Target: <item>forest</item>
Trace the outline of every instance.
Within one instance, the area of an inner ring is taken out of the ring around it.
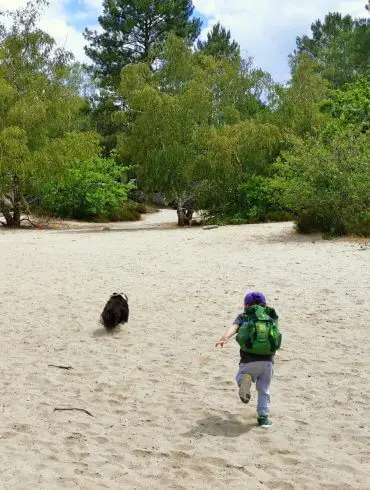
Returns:
[[[3,227],[19,227],[32,216],[51,216],[84,220],[107,221],[135,220],[156,200],[177,210],[179,225],[188,224],[194,211],[199,211],[206,222],[221,224],[235,224],[293,220],[300,233],[320,232],[326,236],[370,235],[370,114],[370,1],[365,5],[363,19],[332,12],[312,24],[310,36],[297,34],[295,50],[289,54],[290,80],[287,84],[276,83],[270,74],[258,68],[257,61],[245,56],[233,35],[218,22],[202,40],[201,21],[194,16],[194,8],[190,0],[104,0],[99,32],[85,30],[85,51],[90,63],[77,62],[73,54],[56,45],[52,35],[40,29],[39,22],[47,5],[44,0],[39,0],[17,10],[0,12],[0,213]]]

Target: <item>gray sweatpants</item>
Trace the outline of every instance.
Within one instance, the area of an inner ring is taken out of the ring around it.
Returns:
[[[239,387],[244,374],[248,374],[252,376],[252,381],[256,383],[256,388],[258,393],[257,412],[259,416],[264,415],[268,415],[270,410],[270,385],[273,374],[273,363],[269,361],[256,361],[248,363],[240,363],[238,372],[236,376],[236,380]]]

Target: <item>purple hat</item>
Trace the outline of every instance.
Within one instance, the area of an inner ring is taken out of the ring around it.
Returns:
[[[258,304],[262,304],[260,303],[266,304],[266,299],[264,295],[260,292],[251,292],[247,294],[244,299],[244,304],[251,304],[249,305]]]

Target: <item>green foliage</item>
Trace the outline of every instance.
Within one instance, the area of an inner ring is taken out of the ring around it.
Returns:
[[[39,9],[44,3],[40,2],[35,5],[29,4],[23,9],[7,14],[10,18],[10,26],[0,28],[0,182],[0,209],[6,217],[7,223],[13,226],[19,226],[21,210],[28,211],[24,196],[39,187],[44,176],[56,174],[64,170],[68,161],[76,156],[86,158],[99,154],[96,135],[80,132],[87,124],[83,121],[86,103],[79,94],[72,75],[72,55],[55,47],[55,42],[49,35],[39,29],[37,25],[40,13]],[[1,198],[3,194],[6,199]]]
[[[100,145],[102,149],[102,155],[106,157],[110,156],[117,146],[117,132],[125,130],[125,121],[122,121],[119,116],[125,116],[121,106],[117,102],[117,97],[102,90],[91,113],[91,125],[97,132],[100,136]]]
[[[127,193],[133,187],[129,184],[121,184],[122,173],[128,169],[119,167],[113,159],[92,158],[88,160],[75,160],[60,179],[55,179],[44,185],[44,195],[41,202],[43,209],[59,217],[82,219],[100,218],[104,220],[109,219],[114,219],[122,213],[122,203],[127,200]]]
[[[125,68],[122,74],[121,95],[127,100],[129,128],[120,138],[119,151],[121,159],[130,161],[137,169],[140,186],[151,192],[160,191],[171,199],[193,190],[195,181],[198,189],[216,189],[217,195],[232,178],[233,172],[239,168],[239,155],[249,150],[250,154],[248,158],[258,160],[262,166],[264,157],[260,151],[266,138],[275,139],[276,131],[270,136],[268,127],[263,135],[263,126],[255,132],[253,140],[248,140],[248,136],[237,123],[264,109],[257,96],[260,80],[263,75],[247,68],[240,60],[218,60],[191,51],[184,42],[170,35],[163,49],[163,66],[154,73],[144,64],[132,65]],[[250,123],[250,132],[252,136],[254,126]]]
[[[242,182],[231,189],[223,197],[221,208],[208,211],[207,216],[214,216],[210,221],[221,224],[231,224],[254,223],[274,221],[288,221],[292,219],[292,214],[283,208],[281,204],[281,190],[275,178],[271,177],[264,177],[256,175],[244,178]]]
[[[323,115],[321,111],[322,101],[326,94],[327,90],[327,83],[318,72],[317,63],[306,55],[301,55],[297,60],[296,67],[293,73],[289,88],[278,88],[278,101],[276,110],[274,114],[274,119],[278,125],[283,127],[298,136],[317,135],[326,124],[328,118]]]
[[[137,219],[144,210],[126,198],[130,185],[120,183],[134,176],[140,189],[149,193],[161,192],[168,200],[196,202],[194,206],[220,222],[251,222],[286,219],[294,213],[299,231],[320,230],[328,234],[355,233],[368,234],[369,226],[369,73],[370,33],[368,20],[332,13],[312,25],[312,35],[297,38],[297,49],[291,58],[292,79],[286,88],[274,83],[269,75],[253,67],[251,59],[242,59],[239,46],[224,27],[217,23],[204,42],[199,41],[195,50],[191,43],[199,35],[200,21],[192,18],[193,6],[191,0],[104,0],[104,11],[99,20],[103,32],[84,31],[89,46],[85,49],[95,65],[91,71],[74,61],[71,54],[57,48],[52,37],[38,28],[38,19],[45,0],[36,0],[36,5],[30,4],[10,15],[10,21],[0,25],[0,209],[9,225],[19,226],[22,211],[27,210],[26,196],[31,197],[48,211],[59,216],[100,220]]]
[[[132,201],[125,201],[120,204],[115,210],[113,210],[109,216],[109,221],[115,222],[116,221],[137,221],[141,219],[141,214],[144,214],[148,211],[144,204],[140,204]],[[100,216],[98,221],[102,221],[102,217]]]
[[[302,54],[308,55],[317,63],[321,76],[329,81],[333,88],[343,87],[344,84],[352,82],[359,75],[367,74],[370,67],[370,23],[368,19],[361,19],[353,20],[350,15],[343,16],[339,13],[329,13],[325,18],[324,23],[319,20],[311,25],[312,37],[307,36],[297,37],[297,48],[291,58],[291,64],[294,73],[297,61]]]
[[[207,55],[212,56],[216,58],[226,58],[230,60],[240,57],[240,46],[236,41],[232,41],[230,31],[227,31],[220,23],[216,23],[213,27],[211,31],[207,35],[207,40],[203,41],[198,40],[197,46],[198,50]]]
[[[251,206],[256,206],[256,201],[251,205],[246,194],[256,186],[259,178],[268,177],[271,170],[271,165],[280,151],[281,139],[281,134],[278,128],[272,124],[256,121],[251,119],[237,124],[216,128],[209,128],[200,135],[199,145],[202,149],[197,158],[196,180],[201,183],[198,189],[198,196],[199,206],[203,209],[208,210],[208,214],[227,215],[234,213],[246,217]],[[264,215],[264,210],[260,209],[260,214]],[[240,191],[244,195],[241,199]]]
[[[194,8],[190,0],[104,0],[103,5],[104,13],[98,19],[102,29],[101,33],[94,32],[86,29],[84,35],[89,44],[84,49],[93,62],[91,72],[100,88],[99,95],[95,96],[95,106],[92,112],[92,124],[101,136],[101,144],[103,155],[108,157],[117,145],[117,135],[126,129],[120,117],[126,102],[116,93],[120,83],[122,69],[131,64],[143,62],[155,65],[165,39],[168,33],[172,32],[191,43],[199,35],[201,24],[199,19],[192,18]]]
[[[335,134],[329,142],[314,138],[298,143],[292,151],[283,153],[283,157],[278,164],[281,178],[282,195],[281,203],[295,214],[297,218],[297,229],[302,232],[320,231],[330,235],[339,235],[349,233],[357,233],[366,235],[370,233],[369,223],[370,153],[369,136],[350,129],[346,129]]]
[[[280,197],[281,191],[276,184],[275,179],[266,177],[257,176],[253,176],[238,186],[236,198],[233,204],[235,208],[235,214],[241,217],[247,222],[256,222],[288,220],[292,217],[280,206]]]
[[[18,127],[5,127],[0,133],[0,171],[3,178],[0,182],[0,191],[6,191],[7,183],[7,177],[13,177],[14,175],[23,180],[27,174],[27,165],[30,159],[30,153],[27,144],[27,136],[26,132]]]
[[[271,170],[271,165],[280,152],[282,135],[277,127],[271,124],[253,120],[249,120],[235,125],[227,125],[222,128],[214,128],[204,133],[202,142],[203,152],[198,158],[197,178],[201,183],[198,189],[198,202],[201,209],[207,210],[208,215],[215,215],[217,220],[221,219],[230,222],[250,222],[263,221],[281,217],[277,196],[278,191],[274,188]]]
[[[334,119],[333,123],[340,127],[350,124],[360,126],[362,132],[366,132],[370,127],[370,76],[363,76],[357,80],[352,84],[347,84],[343,90],[332,90],[328,92],[328,98],[322,102],[322,109],[328,113]]]
[[[190,42],[196,39],[200,31],[201,23],[199,19],[191,19],[194,9],[191,0],[103,0],[103,15],[98,18],[102,30],[101,34],[86,29],[84,35],[89,44],[85,49],[86,53],[93,61],[95,74],[98,78],[101,85],[113,89],[117,89],[120,81],[120,74],[123,67],[131,63],[148,61],[151,50],[156,49],[163,43],[168,33],[173,32],[178,36],[186,39]]]

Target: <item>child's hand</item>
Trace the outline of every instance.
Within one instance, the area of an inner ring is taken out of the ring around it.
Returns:
[[[216,344],[216,347],[220,346],[223,347],[226,342],[238,331],[239,327],[237,324],[233,324],[232,326],[228,328],[224,334]]]
[[[221,339],[216,343],[215,347],[221,346],[221,347],[225,346],[223,345],[228,341],[225,339]]]

